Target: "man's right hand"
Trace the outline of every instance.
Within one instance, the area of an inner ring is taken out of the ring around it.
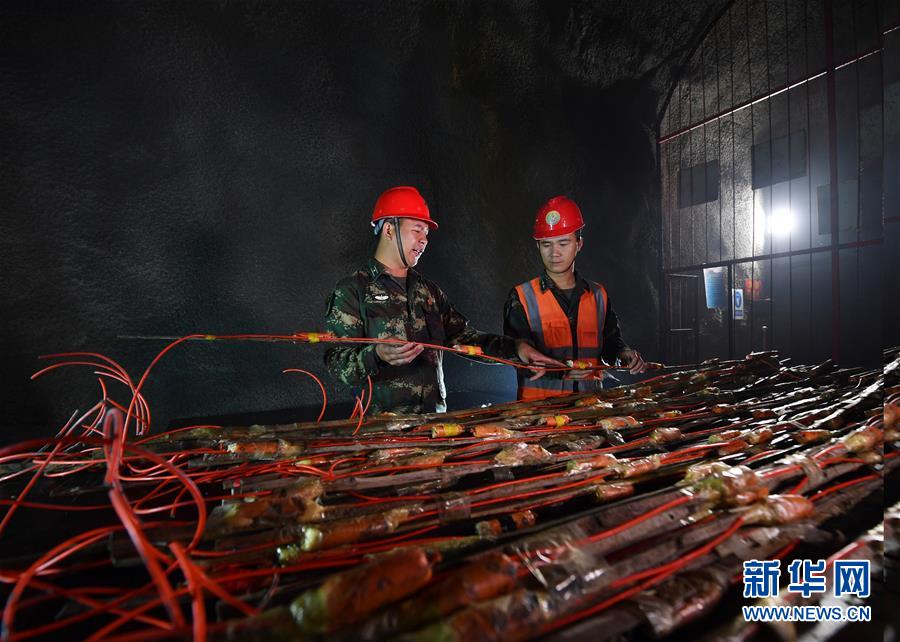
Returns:
[[[380,359],[390,365],[397,366],[408,364],[424,351],[424,346],[413,343],[405,343],[401,344],[376,344],[376,353]]]
[[[526,341],[517,338],[516,345],[517,355],[522,362],[531,366],[530,370],[536,373],[527,379],[533,381],[544,376],[547,371],[539,366],[552,367],[565,367],[565,364],[541,353]]]

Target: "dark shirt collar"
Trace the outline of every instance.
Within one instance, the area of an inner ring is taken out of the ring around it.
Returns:
[[[388,277],[393,278],[387,271],[386,266],[373,257],[368,260],[365,270],[371,282],[377,280],[380,276],[384,275]],[[409,267],[407,275],[407,280],[411,279],[414,280],[418,277],[418,273],[413,269]]]
[[[559,289],[549,276],[545,270],[540,277],[540,286],[541,292],[545,292],[548,289],[553,289],[559,291]],[[575,289],[588,290],[591,288],[590,287],[587,281],[579,275],[576,269],[575,274]]]
[[[367,263],[365,270],[371,281],[375,281],[380,275],[386,273],[386,267],[372,256]]]

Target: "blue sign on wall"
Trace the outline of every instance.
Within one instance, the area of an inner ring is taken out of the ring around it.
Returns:
[[[733,299],[733,319],[744,319],[744,302],[743,289],[739,288],[732,289]]]

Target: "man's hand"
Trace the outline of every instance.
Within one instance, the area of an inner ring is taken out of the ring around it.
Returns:
[[[523,340],[516,340],[516,349],[519,359],[526,364],[535,366],[554,367],[564,367],[566,365],[541,353],[528,343]],[[527,380],[531,381],[536,380],[543,376],[547,371],[540,367],[534,367],[530,369],[536,373]]]
[[[641,373],[647,370],[647,364],[638,352],[631,348],[625,348],[619,352],[618,356],[622,364],[629,368],[629,374],[636,374]]]
[[[393,366],[398,366],[407,364],[414,360],[417,356],[423,352],[424,346],[413,343],[406,343],[402,344],[376,344],[375,352],[381,360]]]

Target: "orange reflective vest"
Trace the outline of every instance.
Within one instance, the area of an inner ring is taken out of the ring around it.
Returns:
[[[569,319],[550,290],[541,291],[540,276],[515,287],[525,311],[536,349],[545,354],[563,362],[576,359],[600,365],[604,323],[607,307],[607,293],[602,285],[588,281],[589,289],[581,294],[577,315],[576,341],[573,340]],[[544,376],[534,381],[527,381],[528,371],[519,369],[517,373],[518,379],[518,399],[532,400],[568,394],[574,391],[574,381]]]

